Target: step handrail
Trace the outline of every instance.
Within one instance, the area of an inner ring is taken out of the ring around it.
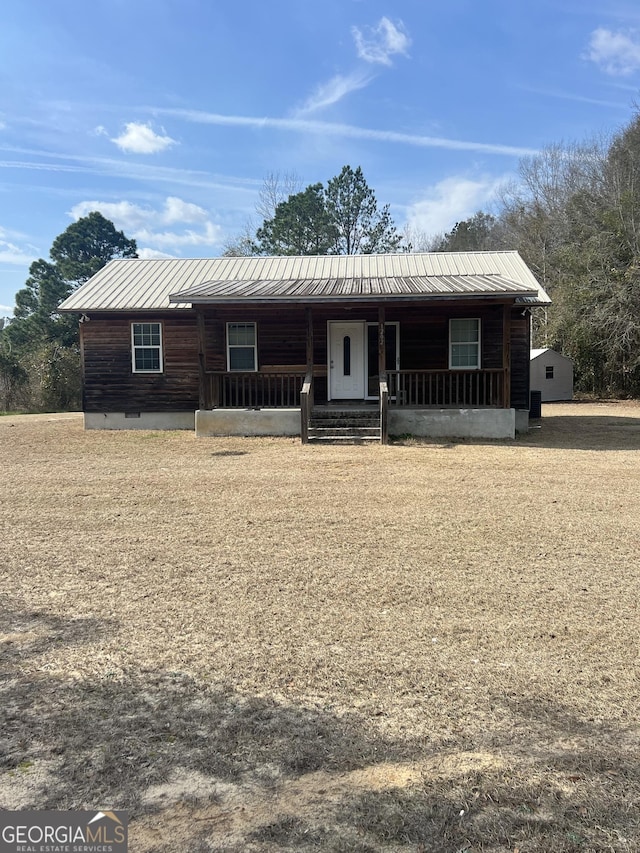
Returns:
[[[389,391],[387,377],[386,373],[382,373],[379,378],[380,423],[380,443],[384,445],[388,444],[388,418],[389,396]]]
[[[304,445],[308,443],[309,425],[312,410],[313,400],[313,369],[309,369],[305,376],[300,394],[301,422],[301,441]]]

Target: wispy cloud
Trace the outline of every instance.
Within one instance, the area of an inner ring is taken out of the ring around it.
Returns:
[[[373,74],[367,74],[360,71],[356,71],[348,75],[336,75],[327,82],[319,85],[315,91],[296,112],[296,116],[304,116],[338,102],[351,93],[367,86],[373,78]]]
[[[254,117],[217,114],[202,111],[170,108],[147,108],[157,114],[165,115],[195,123],[263,129],[274,129],[284,131],[362,139],[421,147],[476,152],[517,157],[534,155],[539,152],[535,148],[435,137],[358,127],[352,125],[299,118]]]
[[[358,57],[369,64],[392,65],[392,56],[401,54],[406,55],[410,44],[410,40],[401,23],[395,24],[386,17],[382,17],[376,26],[363,29],[353,26],[352,31]],[[328,81],[319,85],[302,106],[295,111],[297,117],[308,115],[338,102],[353,92],[366,87],[375,78],[375,74],[361,67],[349,74],[337,74]]]
[[[181,232],[173,231],[156,232],[150,229],[142,229],[134,234],[136,240],[156,246],[179,249],[185,247],[220,247],[225,237],[222,227],[211,222],[206,222],[202,231],[187,229]]]
[[[193,203],[186,202],[179,198],[175,197],[168,197],[165,202],[161,216],[164,223],[169,224],[176,222],[185,222],[194,223],[207,221],[209,214],[205,209]]]
[[[148,248],[138,248],[138,257],[142,259],[165,259],[177,257],[174,255],[169,253],[154,249]]]
[[[25,250],[10,242],[0,240],[0,263],[15,266],[23,266],[31,264],[36,259],[36,255]]]
[[[399,21],[395,24],[384,15],[375,27],[358,28],[354,26],[352,32],[359,58],[369,63],[380,64],[390,66],[394,55],[407,55],[411,41],[405,30],[403,23]]]
[[[124,132],[118,137],[112,138],[112,141],[122,150],[128,153],[153,154],[161,151],[177,143],[176,141],[167,135],[163,135],[157,134],[149,124],[134,122],[126,124]]]
[[[192,187],[237,192],[254,193],[262,182],[258,179],[212,174],[202,170],[183,169],[139,162],[103,157],[92,157],[84,155],[53,153],[47,150],[12,146],[0,146],[0,151],[43,159],[38,160],[8,159],[0,160],[0,168],[11,169],[108,175],[139,180],[145,180],[152,183],[163,183],[186,187]]]
[[[592,34],[585,57],[596,64],[606,73],[613,76],[628,76],[640,69],[640,38],[634,30],[631,34],[616,32],[603,28],[598,28]]]
[[[573,93],[556,90],[549,90],[526,86],[519,86],[518,89],[545,97],[571,101],[581,103],[586,103],[613,109],[629,110],[629,102],[613,101],[593,98]],[[623,87],[637,92],[637,87]]]
[[[434,235],[451,229],[456,222],[467,218],[491,202],[500,188],[506,182],[506,177],[473,179],[463,176],[451,176],[426,189],[421,198],[409,206],[407,213],[407,223],[410,229],[429,235]]]
[[[71,172],[88,172],[93,171],[86,167],[69,165],[58,163],[37,162],[33,161],[7,160],[0,160],[0,168],[25,170]],[[42,152],[45,157],[47,152]]]
[[[160,209],[134,204],[128,201],[110,202],[95,200],[89,200],[78,203],[68,212],[76,220],[95,210],[99,211],[121,229],[132,236],[140,244],[143,257],[157,257],[168,256],[164,250],[171,249],[177,251],[186,246],[219,247],[225,238],[222,227],[211,221],[210,215],[204,208],[176,197],[168,197]],[[166,230],[166,226],[173,226],[170,230]],[[197,227],[178,227],[188,225]]]
[[[30,245],[20,245],[25,236],[17,232],[0,227],[0,263],[12,266],[23,266],[28,265],[37,259],[37,249]]]

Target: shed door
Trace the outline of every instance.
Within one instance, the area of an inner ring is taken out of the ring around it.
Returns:
[[[364,356],[365,326],[364,322],[329,322],[329,399],[348,399],[363,400],[365,395],[365,361]]]

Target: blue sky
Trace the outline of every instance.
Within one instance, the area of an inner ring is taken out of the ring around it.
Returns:
[[[396,223],[429,234],[445,231],[480,208],[489,210],[499,188],[516,173],[520,159],[552,143],[583,141],[621,129],[633,116],[640,86],[640,5],[626,0],[364,0],[247,0],[235,3],[194,0],[4,0],[0,32],[0,316],[11,314],[15,292],[24,284],[31,260],[47,256],[53,239],[77,218],[96,208],[137,241],[141,256],[215,256],[250,222],[260,225],[254,209],[266,175],[296,173],[302,186],[334,177],[344,165],[361,166],[381,205],[389,203]]]

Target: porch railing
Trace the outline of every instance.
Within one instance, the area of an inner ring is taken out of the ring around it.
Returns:
[[[205,375],[205,398],[206,408],[220,407],[225,408],[296,408],[300,406],[300,395],[305,375],[304,371],[280,372],[227,372],[207,371]]]
[[[387,375],[390,404],[394,406],[457,407],[492,407],[501,408],[505,406],[505,372],[502,368],[485,370],[463,371],[436,370],[414,371],[405,370],[395,371],[388,371]]]
[[[386,406],[403,407],[504,407],[508,398],[506,389],[507,374],[502,368],[488,370],[466,371],[431,370],[419,371],[406,370],[388,371],[386,375]],[[302,370],[270,372],[238,372],[206,371],[205,376],[205,408],[295,408],[309,405],[314,379]],[[383,376],[380,385],[381,416],[383,403]]]

